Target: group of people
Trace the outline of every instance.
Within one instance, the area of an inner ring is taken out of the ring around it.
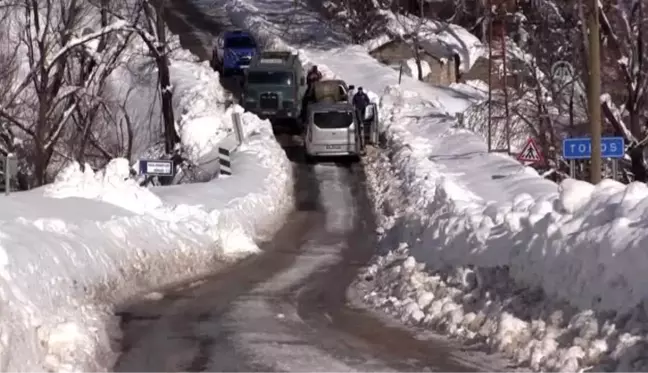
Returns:
[[[368,96],[364,91],[362,87],[358,87],[356,93],[349,91],[349,98],[351,102],[355,108],[359,118],[364,118],[365,109],[369,106],[370,100]],[[317,65],[314,65],[309,71],[306,78],[307,84],[307,92],[311,92],[312,87],[315,82],[320,81],[323,77],[322,73],[318,69]]]

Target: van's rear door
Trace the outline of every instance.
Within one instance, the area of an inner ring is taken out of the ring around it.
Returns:
[[[313,150],[319,154],[328,154],[335,155],[352,154],[356,154],[356,139],[354,115],[353,111],[317,111],[313,113],[313,124],[310,129],[312,136],[310,140]]]

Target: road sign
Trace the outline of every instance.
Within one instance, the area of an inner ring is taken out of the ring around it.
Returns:
[[[573,67],[569,62],[563,61],[558,61],[552,65],[551,70],[551,74],[553,79],[561,82],[564,84],[572,82],[574,77],[574,71]]]
[[[528,162],[537,163],[542,161],[543,159],[542,153],[540,152],[539,148],[533,138],[529,138],[522,151],[518,155],[517,159],[521,162]]]
[[[587,159],[591,158],[591,138],[567,138],[563,140],[563,158],[568,160]],[[625,143],[623,137],[603,137],[601,140],[601,152],[603,158],[622,158],[625,154]]]
[[[174,176],[175,172],[174,163],[170,160],[139,160],[139,166],[140,174],[148,176],[156,176],[169,177]]]

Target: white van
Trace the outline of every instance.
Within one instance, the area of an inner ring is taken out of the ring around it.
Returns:
[[[362,145],[358,129],[358,120],[353,106],[347,102],[322,102],[310,104],[308,108],[305,139],[305,151],[307,156],[311,158],[316,157],[325,157],[350,156],[357,159],[361,154]]]

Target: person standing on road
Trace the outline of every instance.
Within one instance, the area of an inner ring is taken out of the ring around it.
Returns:
[[[357,87],[357,91],[353,97],[352,103],[356,110],[358,117],[361,122],[364,121],[365,114],[365,110],[370,103],[370,100],[367,94],[364,92],[362,87]]]
[[[353,97],[352,102],[355,109],[358,120],[359,125],[355,127],[359,136],[361,145],[361,149],[364,149],[364,140],[365,124],[364,122],[366,109],[370,103],[370,100],[367,94],[364,92],[362,87],[358,87],[357,91]]]

